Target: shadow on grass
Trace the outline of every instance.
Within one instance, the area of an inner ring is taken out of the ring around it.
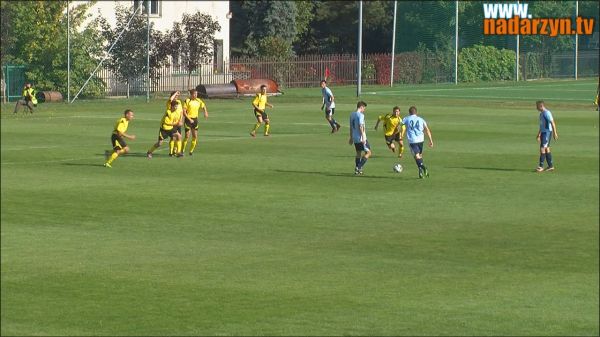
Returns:
[[[87,163],[74,163],[64,162],[66,163],[61,163],[61,165],[70,166],[87,166],[96,167],[100,167],[104,168],[104,164],[102,163],[93,163],[95,164]]]
[[[315,175],[319,175],[333,177],[331,176],[338,177],[353,177],[369,179],[393,179],[397,180],[398,177],[374,176],[369,175],[368,172],[361,176],[357,176],[353,173],[335,173],[331,172],[309,171],[285,170],[279,169],[275,169],[274,172],[283,173],[302,174]]]
[[[506,168],[486,167],[448,167],[446,168],[457,169],[478,170],[495,171],[516,172],[533,172],[536,170],[530,169],[520,169]]]

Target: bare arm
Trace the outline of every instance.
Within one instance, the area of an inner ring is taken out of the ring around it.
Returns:
[[[119,136],[122,137],[124,137],[131,140],[135,140],[136,136],[134,135],[130,135],[126,133],[118,131],[117,131]]]
[[[206,106],[203,107],[204,113],[204,118],[207,119],[208,117],[208,112]]]
[[[374,130],[377,130],[378,128],[379,122],[380,124],[380,119],[378,119],[374,128]]]
[[[429,141],[429,147],[433,147],[434,145],[433,146],[433,141],[430,129],[429,130],[428,126],[425,126],[425,128]]]
[[[553,119],[551,123],[552,124],[553,130],[553,136],[556,141],[558,138],[558,134],[555,122]]]
[[[364,144],[366,142],[366,138],[365,125],[363,124],[361,124],[359,128],[361,133],[361,142]]]

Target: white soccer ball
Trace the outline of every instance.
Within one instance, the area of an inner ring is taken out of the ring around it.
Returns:
[[[401,173],[403,170],[403,168],[401,164],[398,163],[393,166],[393,171],[397,173]]]

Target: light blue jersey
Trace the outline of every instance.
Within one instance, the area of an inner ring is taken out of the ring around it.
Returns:
[[[360,129],[360,125],[362,125],[366,131],[364,115],[358,111],[356,111],[351,113],[350,118],[350,125],[353,143],[360,143],[364,140],[361,139],[362,133]],[[366,141],[366,132],[365,133],[365,137],[364,141]]]
[[[333,95],[331,90],[327,87],[323,88],[322,89],[322,96],[323,96],[326,108],[329,109],[335,108],[335,103],[333,100]]]
[[[553,131],[551,122],[553,121],[553,117],[550,111],[546,109],[544,109],[540,114],[539,118],[540,120],[540,132],[543,133],[550,133]]]
[[[412,144],[415,143],[420,143],[424,142],[424,135],[423,131],[427,125],[424,119],[416,115],[409,115],[402,120],[402,123],[406,125],[406,133],[408,141]]]

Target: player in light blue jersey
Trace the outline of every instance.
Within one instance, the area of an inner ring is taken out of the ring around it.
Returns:
[[[332,129],[331,133],[338,132],[341,126],[336,121],[333,117],[335,110],[335,98],[330,88],[327,87],[327,83],[324,79],[320,83],[322,90],[322,96],[323,98],[321,110],[325,109],[325,117]]]
[[[540,145],[540,151],[539,164],[535,171],[542,172],[544,171],[544,161],[546,161],[548,166],[545,171],[553,171],[554,168],[551,151],[549,146],[552,135],[555,140],[558,140],[558,135],[556,125],[551,112],[546,109],[543,101],[536,101],[536,109],[540,112],[539,119],[539,130],[536,138]]]
[[[350,145],[354,144],[356,152],[355,163],[355,175],[363,175],[363,168],[368,159],[371,155],[371,151],[366,135],[366,130],[364,112],[367,105],[364,101],[359,101],[357,104],[357,111],[351,113],[350,117],[349,140]]]
[[[429,140],[429,147],[433,147],[433,142],[431,132],[425,120],[417,115],[417,111],[416,107],[412,106],[409,109],[409,116],[405,117],[402,122],[406,127],[406,133],[408,141],[419,171],[419,178],[429,177],[429,172],[423,161],[423,155],[424,131],[425,131]]]

